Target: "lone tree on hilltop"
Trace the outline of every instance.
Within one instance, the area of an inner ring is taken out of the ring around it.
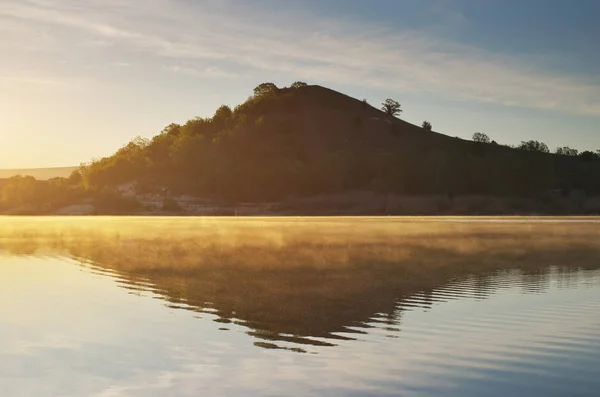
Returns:
[[[387,114],[396,117],[398,117],[402,111],[400,103],[392,99],[387,98],[382,104],[382,108],[381,109]]]
[[[472,140],[475,142],[484,143],[488,144],[491,143],[490,137],[487,134],[479,132],[477,132],[473,134]]]
[[[432,124],[428,121],[427,120],[422,123],[422,128],[428,131],[432,131]]]

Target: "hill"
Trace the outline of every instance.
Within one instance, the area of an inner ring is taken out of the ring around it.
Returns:
[[[30,176],[34,177],[38,180],[46,180],[59,177],[63,178],[67,178],[74,171],[78,169],[78,167],[55,167],[51,168],[22,169],[0,169],[0,179],[6,179],[17,175]]]
[[[182,125],[172,123],[151,139],[136,138],[108,157],[94,161],[81,168],[81,174],[45,187],[44,194],[28,180],[19,180],[4,188],[16,202],[48,206],[48,202],[64,195],[74,195],[97,201],[96,208],[127,213],[139,211],[140,205],[172,211],[181,210],[177,197],[195,197],[203,200],[201,205],[221,208],[242,203],[277,203],[283,213],[306,214],[356,213],[367,214],[526,213],[579,213],[593,211],[584,205],[587,197],[600,195],[600,156],[592,152],[559,154],[546,153],[548,147],[538,142],[524,142],[520,148],[454,138],[405,122],[361,101],[324,87],[295,83],[291,87],[279,88],[271,83],[262,83],[247,101],[235,107],[221,106],[211,118],[195,118]],[[459,210],[457,204],[465,197],[482,197],[505,200],[498,206],[480,200]],[[347,196],[355,193],[376,195],[361,201],[383,201],[383,205],[359,205]],[[427,197],[431,205],[412,210],[415,197]],[[30,200],[21,200],[23,195],[36,196]]]
[[[172,191],[238,201],[261,201],[355,190],[364,190],[413,195],[466,195],[538,196],[553,190],[570,191],[576,189],[592,194],[600,194],[600,180],[591,176],[600,174],[600,158],[596,156],[563,156],[463,140],[430,131],[393,117],[363,102],[321,86],[301,86],[281,89],[269,84],[261,84],[255,91],[255,95],[234,109],[222,105],[211,119],[195,118],[183,125],[171,124],[150,141],[138,140],[131,142],[111,156],[91,164],[84,171],[84,179],[88,185],[96,187],[113,186],[135,179],[165,186]]]

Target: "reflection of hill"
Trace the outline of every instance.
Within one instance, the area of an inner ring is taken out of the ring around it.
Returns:
[[[72,256],[118,274],[126,288],[153,290],[175,307],[216,313],[225,327],[228,322],[239,323],[251,328],[250,334],[262,340],[259,346],[274,347],[273,341],[288,341],[305,344],[335,344],[335,338],[374,325],[392,331],[397,327],[402,310],[415,306],[430,306],[434,301],[452,299],[462,294],[483,299],[498,289],[507,287],[500,281],[510,279],[525,292],[539,292],[548,287],[548,267],[596,267],[600,261],[600,248],[596,244],[600,230],[595,224],[471,224],[361,219],[318,219],[313,221],[270,219],[233,220],[133,219],[56,220],[16,220],[0,229],[0,249],[17,254],[49,252]],[[508,277],[501,278],[485,276],[502,269]],[[562,283],[568,283],[569,272],[561,276]],[[519,273],[511,273],[506,269],[522,269]]]

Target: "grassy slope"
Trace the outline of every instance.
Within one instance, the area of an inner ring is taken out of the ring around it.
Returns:
[[[461,149],[469,151],[481,151],[482,145],[474,142],[453,137],[431,131],[425,131],[419,126],[414,125],[395,117],[391,117],[375,107],[336,91],[320,86],[310,86],[299,90],[295,95],[302,102],[313,104],[305,107],[305,113],[298,115],[311,120],[322,131],[342,130],[345,134],[350,130],[356,119],[360,117],[365,140],[360,142],[363,150],[368,148],[391,152],[410,145],[412,150],[418,150],[442,148]],[[482,148],[486,151],[515,152],[515,150],[507,147],[487,145]],[[528,156],[532,153],[523,153]]]

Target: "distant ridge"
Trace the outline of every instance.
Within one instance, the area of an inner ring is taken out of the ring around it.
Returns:
[[[52,178],[61,177],[67,178],[74,170],[78,169],[78,167],[54,167],[52,168],[42,168],[20,169],[0,169],[0,179],[10,178],[10,177],[18,175],[28,176],[32,176],[38,180],[47,180]]]

